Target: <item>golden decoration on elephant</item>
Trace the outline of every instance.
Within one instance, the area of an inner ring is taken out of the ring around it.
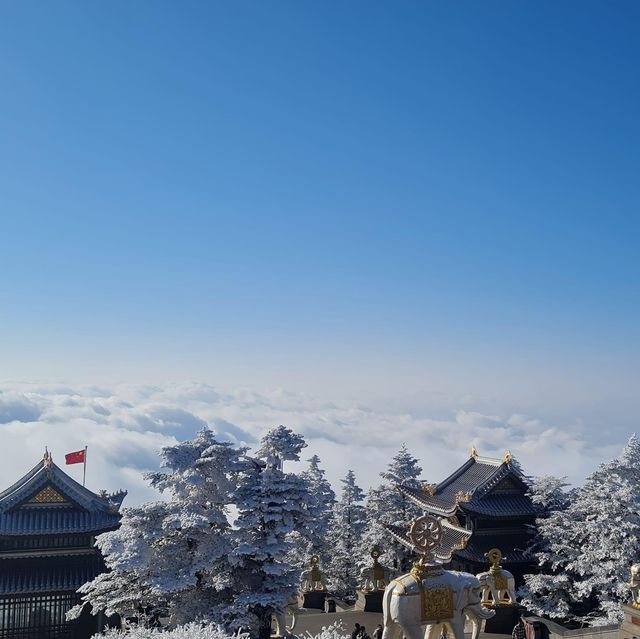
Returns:
[[[318,555],[311,555],[309,562],[309,569],[304,570],[301,574],[301,588],[302,592],[324,591],[326,588],[324,583],[323,574],[319,567],[320,559]]]
[[[360,573],[361,581],[360,589],[364,592],[383,591],[388,584],[389,570],[379,562],[379,558],[382,554],[381,550],[378,546],[374,546],[370,553],[373,560],[372,565],[363,568]]]
[[[494,583],[497,590],[503,591],[508,589],[508,581],[503,572],[503,570],[500,564],[503,558],[501,550],[497,548],[492,548],[483,556],[491,562],[490,572],[493,576]]]
[[[452,619],[454,614],[454,594],[452,589],[444,587],[426,589],[421,587],[422,603],[422,620],[425,622],[437,622]]]
[[[379,558],[381,555],[380,549],[376,547],[369,553],[373,560],[372,571],[374,582],[386,582],[385,575],[385,571],[383,566],[379,562]]]
[[[314,555],[310,557],[311,579],[316,582],[321,580],[321,573],[319,567],[319,555]]]

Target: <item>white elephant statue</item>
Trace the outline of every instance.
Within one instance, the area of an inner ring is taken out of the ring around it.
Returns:
[[[374,547],[370,554],[373,560],[373,564],[362,569],[360,573],[360,586],[361,590],[367,592],[384,590],[389,582],[390,572],[388,568],[379,563],[379,559],[381,552],[378,547]]]
[[[455,639],[464,639],[465,618],[469,618],[473,625],[473,639],[477,639],[480,631],[480,620],[492,618],[496,611],[481,606],[481,587],[478,579],[471,574],[445,570],[437,566],[425,566],[424,570],[415,569],[410,573],[394,579],[385,590],[383,597],[383,608],[384,624],[383,639],[400,639],[403,635],[408,639],[435,639],[437,633],[445,625]]]
[[[632,599],[632,606],[635,608],[640,608],[640,564],[636,563],[631,566],[630,573],[630,579],[629,586],[631,591]]]
[[[513,574],[501,567],[502,553],[498,548],[494,548],[485,553],[485,556],[492,564],[488,571],[478,574],[477,577],[482,587],[482,603],[486,606],[494,606],[515,605],[516,601],[515,588],[515,580]]]
[[[513,574],[501,567],[499,574],[490,570],[476,575],[482,587],[482,603],[485,605],[512,605],[516,603],[515,586],[515,580]]]
[[[289,600],[283,610],[274,612],[273,615],[276,625],[276,636],[281,637],[291,637],[297,620],[298,604],[298,600],[296,594],[289,599]],[[291,616],[291,623],[287,625],[287,617]]]
[[[319,567],[319,558],[317,555],[313,555],[310,560],[310,568],[302,571],[300,576],[301,582],[301,588],[302,592],[325,591],[326,587],[324,583],[324,576]]]
[[[361,590],[369,592],[371,591],[384,590],[389,581],[390,575],[390,571],[386,568],[380,565],[376,566],[371,566],[363,568],[360,573],[360,585]]]

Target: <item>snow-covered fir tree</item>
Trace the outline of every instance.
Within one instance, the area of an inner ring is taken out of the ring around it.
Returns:
[[[362,543],[362,537],[366,523],[366,513],[363,503],[364,493],[356,483],[355,474],[350,469],[345,478],[341,480],[342,488],[340,498],[334,507],[328,537],[331,550],[328,568],[329,583],[332,591],[339,597],[353,597],[358,584],[358,576],[357,555]]]
[[[555,552],[568,552],[568,547],[561,547],[558,543],[568,522],[567,510],[570,504],[570,494],[566,478],[549,475],[532,479],[529,495],[538,513],[532,542],[526,550],[528,555],[533,557],[540,564],[542,573],[525,577],[526,583],[518,592],[519,597],[529,609],[545,615],[569,621],[571,614],[571,602],[570,587],[572,579],[576,577],[558,569],[557,562],[562,558],[554,556]]]
[[[539,517],[546,518],[555,512],[565,510],[570,504],[572,492],[568,490],[569,485],[566,477],[559,477],[552,475],[547,475],[536,477],[532,480],[530,489],[528,493],[532,502],[538,511]]]
[[[310,500],[307,482],[296,474],[284,472],[284,461],[299,460],[300,452],[306,445],[303,438],[282,425],[265,434],[254,460],[245,467],[238,491],[236,530],[237,546],[233,552],[234,572],[240,584],[231,612],[235,619],[235,627],[247,626],[253,629],[252,636],[269,639],[272,612],[282,611],[299,586],[299,571],[285,560],[291,548],[291,532],[306,529],[308,515],[306,505]]]
[[[234,592],[232,570],[229,559],[233,546],[227,508],[235,499],[236,476],[240,469],[240,456],[244,452],[227,443],[217,441],[212,431],[206,429],[199,432],[195,439],[164,448],[161,453],[162,466],[167,471],[151,473],[146,476],[151,485],[169,496],[167,500],[124,510],[120,529],[99,535],[97,544],[103,554],[108,570],[80,589],[83,603],[71,612],[71,616],[79,614],[82,605],[90,603],[94,612],[104,610],[108,614],[129,614],[133,611],[139,616],[153,617],[168,612],[178,624],[199,619],[216,622],[223,619]]]
[[[393,538],[381,527],[383,523],[407,527],[414,518],[422,514],[420,509],[406,499],[395,487],[400,484],[419,488],[420,484],[418,480],[422,472],[417,459],[411,455],[404,443],[392,460],[386,471],[379,473],[385,482],[377,488],[369,491],[367,502],[367,522],[359,553],[360,565],[371,565],[370,551],[376,546],[384,553],[379,560],[393,570],[404,570],[411,562],[412,553]]]
[[[325,471],[320,468],[320,458],[314,454],[308,461],[309,465],[307,469],[300,473],[300,477],[306,482],[309,494],[309,501],[306,505],[308,514],[306,529],[293,532],[290,540],[292,547],[288,557],[288,562],[300,569],[308,567],[311,555],[316,555],[320,557],[322,571],[326,573],[326,566],[329,557],[327,535],[330,525],[331,516],[335,502],[335,494],[329,482],[325,477]]]
[[[628,597],[627,583],[629,567],[640,557],[640,441],[633,435],[619,457],[600,466],[572,496],[568,507],[555,510],[539,521],[539,537],[540,549],[536,554],[543,573],[526,577],[526,588],[523,592],[523,604],[536,613],[581,624],[600,625],[618,622],[621,617],[620,603]],[[550,504],[555,500],[562,504],[562,496],[552,488]]]
[[[385,522],[391,522],[385,510],[387,491],[387,486],[381,486],[377,488],[370,488],[367,493],[366,504],[366,521],[358,549],[358,569],[372,565],[371,551],[375,548],[381,552],[379,562],[393,570],[393,555],[390,551],[392,547],[392,540],[380,523]]]

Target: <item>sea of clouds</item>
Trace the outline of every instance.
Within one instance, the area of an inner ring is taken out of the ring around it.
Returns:
[[[363,489],[379,484],[379,474],[404,442],[423,466],[423,479],[438,482],[467,459],[472,445],[483,455],[501,458],[508,448],[530,476],[550,473],[567,476],[577,484],[600,463],[616,455],[625,441],[607,442],[585,431],[580,422],[553,424],[520,413],[492,414],[474,409],[472,400],[460,400],[459,405],[435,406],[430,417],[428,407],[417,414],[395,408],[385,411],[380,406],[345,401],[335,402],[301,393],[276,390],[264,393],[249,389],[225,390],[195,381],[160,385],[116,385],[107,387],[26,383],[6,383],[0,384],[1,488],[7,487],[37,463],[47,445],[58,465],[64,466],[64,453],[88,447],[87,484],[92,490],[125,488],[130,492],[126,503],[133,505],[157,497],[141,478],[145,471],[157,468],[159,448],[193,436],[200,429],[208,425],[225,440],[252,447],[269,428],[281,423],[304,435],[308,444],[303,459],[317,453],[335,489],[348,469],[353,468]],[[66,466],[67,473],[81,481],[82,465]]]

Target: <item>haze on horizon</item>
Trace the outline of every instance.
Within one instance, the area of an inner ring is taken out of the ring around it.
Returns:
[[[413,419],[453,420],[466,449],[475,432],[455,419],[466,410],[503,425],[519,414],[589,445],[594,465],[598,446],[620,445],[636,427],[639,408],[639,108],[640,6],[633,2],[500,3],[464,4],[358,2],[342,5],[284,2],[90,4],[72,1],[61,4],[5,3],[0,9],[0,164],[0,268],[0,377],[7,407],[0,425],[21,437],[11,401],[22,406],[25,384],[66,382],[73,387],[182,383],[189,379],[229,389],[249,388],[266,396],[278,389]],[[48,406],[47,391],[25,400]],[[583,471],[577,460],[568,473]]]

